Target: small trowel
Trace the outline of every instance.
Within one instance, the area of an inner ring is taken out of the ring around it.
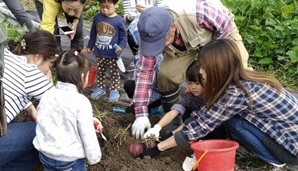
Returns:
[[[119,68],[121,72],[126,72],[126,70],[123,62],[122,59],[121,55],[118,55],[117,57],[117,61],[116,62],[118,66],[118,68]],[[116,44],[113,45],[115,46],[113,46],[115,50],[116,50],[120,47]]]

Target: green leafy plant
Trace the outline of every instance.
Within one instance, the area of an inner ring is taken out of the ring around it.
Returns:
[[[0,25],[5,29],[7,36],[6,42],[13,41],[18,42],[16,41],[20,41],[20,40],[28,31],[27,27],[25,26],[24,25],[21,29],[18,24],[15,24],[11,22],[10,23],[7,16],[5,17],[4,18],[0,20]]]
[[[235,15],[235,21],[242,36],[245,45],[250,55],[250,59],[249,61],[253,68],[257,70],[266,71],[279,79],[284,86],[291,89],[298,90],[298,37],[297,39],[298,31],[298,2],[294,0],[223,0],[223,2]]]
[[[94,115],[94,117],[95,117],[101,121],[103,120],[103,117],[104,119],[107,115],[107,112],[104,111],[104,112],[99,111],[97,107],[96,106],[95,104],[94,107],[94,108],[96,112]]]
[[[117,133],[114,137],[114,139],[117,139],[117,147],[121,146],[126,139],[126,138],[128,134],[128,129],[130,128],[131,124],[129,124],[125,129],[119,128]]]

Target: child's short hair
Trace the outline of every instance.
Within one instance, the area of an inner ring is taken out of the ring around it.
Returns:
[[[201,68],[200,63],[199,65],[198,61],[193,61],[188,67],[186,71],[186,81],[197,82],[198,82],[202,85],[203,85],[202,83],[203,81],[202,74],[199,72]]]
[[[113,3],[114,5],[118,3],[119,0],[99,0],[99,3]]]
[[[88,73],[91,67],[91,63],[89,58],[81,53],[80,52],[79,50],[71,49],[72,50],[64,51],[58,58],[55,63],[55,69],[57,80],[62,82],[75,84],[79,92],[83,92],[85,78],[87,77],[87,73]],[[84,76],[83,80],[82,78],[82,73]]]

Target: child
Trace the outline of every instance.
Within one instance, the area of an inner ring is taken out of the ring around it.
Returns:
[[[191,112],[193,111],[200,110],[201,107],[205,104],[204,101],[199,97],[202,95],[203,89],[201,80],[201,74],[199,73],[200,67],[199,62],[195,61],[187,68],[186,73],[186,81],[188,84],[188,88],[187,92],[179,102],[180,103],[174,104],[171,108],[171,110],[164,115],[161,119],[154,127],[150,129],[144,134],[144,138],[149,137],[152,133],[155,137],[159,137],[160,130],[165,126],[169,124],[178,114],[182,115],[183,122],[184,121],[188,118],[189,118]],[[162,137],[163,140],[166,137]]]
[[[36,136],[33,141],[34,147],[40,152],[39,156],[45,170],[86,170],[84,159],[86,158],[89,164],[94,164],[100,161],[102,155],[98,140],[95,132],[101,132],[103,128],[99,120],[93,117],[91,102],[82,94],[83,90],[87,85],[89,72],[91,65],[89,59],[81,54],[76,50],[70,50],[63,53],[57,60],[55,64],[55,68],[57,79],[56,88],[49,90],[43,95],[37,108],[38,113],[36,127]],[[95,131],[93,124],[94,121],[99,124]]]
[[[96,56],[96,60],[98,69],[97,82],[97,86],[91,94],[91,99],[97,99],[106,93],[105,85],[106,73],[107,68],[109,69],[111,80],[109,99],[110,102],[117,102],[120,96],[119,92],[120,84],[120,76],[116,61],[117,61],[117,55],[121,55],[122,51],[126,46],[127,41],[125,24],[124,19],[120,16],[116,14],[115,10],[118,6],[118,0],[99,0],[100,10],[101,13],[98,13],[94,18],[93,23],[90,34],[90,39],[87,48],[88,53],[92,52],[93,47],[94,49],[94,55]],[[118,50],[113,49],[114,44],[118,44],[119,46]]]
[[[298,119],[298,100],[286,90],[282,86],[276,79],[269,75],[264,73],[253,71],[245,70],[241,60],[240,52],[235,42],[227,39],[212,40],[201,49],[198,59],[202,67],[200,70],[204,89],[202,97],[207,104],[200,110],[192,113],[193,119],[188,123],[184,123],[183,127],[171,137],[157,144],[156,148],[146,150],[142,155],[156,156],[162,151],[169,149],[178,145],[186,144],[200,139],[220,125],[225,122],[229,132],[233,138],[248,148],[266,162],[275,166],[281,167],[287,164],[289,168],[298,169],[298,133],[297,129]]]

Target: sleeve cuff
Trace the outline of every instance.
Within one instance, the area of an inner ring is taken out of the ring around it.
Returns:
[[[148,107],[146,106],[139,106],[134,108],[135,110],[135,115],[137,119],[137,117],[148,116]]]
[[[171,108],[171,110],[175,110],[179,112],[180,115],[183,115],[185,112],[185,108],[180,104],[174,104]]]

